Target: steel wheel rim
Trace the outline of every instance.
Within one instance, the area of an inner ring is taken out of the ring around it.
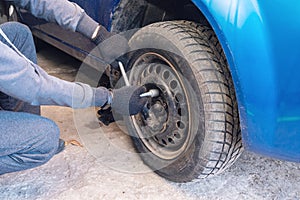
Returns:
[[[183,76],[179,74],[174,65],[165,57],[155,52],[149,52],[142,55],[134,62],[129,79],[131,83],[141,85],[153,84],[156,85],[164,99],[159,101],[158,105],[155,103],[149,108],[154,110],[154,114],[157,108],[159,112],[162,108],[167,110],[167,120],[164,122],[163,116],[157,131],[153,131],[151,126],[142,126],[145,121],[141,114],[131,117],[131,120],[139,138],[148,149],[156,156],[162,159],[171,160],[176,158],[186,151],[191,139],[191,125],[189,121],[191,118],[190,105],[187,100],[188,94],[185,88]],[[170,99],[174,100],[172,104]],[[165,107],[163,103],[168,104]],[[161,123],[166,123],[163,126]],[[154,84],[153,81],[157,81]]]

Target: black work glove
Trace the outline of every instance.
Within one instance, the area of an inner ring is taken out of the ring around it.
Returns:
[[[116,121],[115,120],[112,112],[111,107],[105,107],[107,108],[103,108],[98,111],[99,117],[98,119],[105,125],[107,126],[111,123]]]
[[[101,116],[98,118],[103,124],[108,125],[115,121],[112,110],[118,114],[127,116],[134,115],[142,111],[143,108],[146,104],[149,99],[148,97],[142,97],[141,99],[140,95],[148,90],[144,87],[138,86],[125,86],[119,89],[112,90],[113,95],[111,106],[107,104],[103,105],[103,107],[97,112]]]
[[[140,97],[140,94],[144,93],[148,90],[145,87],[141,86],[125,86],[121,88],[113,90],[113,97],[111,106],[114,111],[122,115],[128,116],[132,115],[136,115],[137,113],[141,112],[143,108],[147,102],[149,98],[147,97]]]
[[[99,25],[99,30],[96,36],[93,40],[93,41],[99,48],[100,53],[102,57],[107,64],[111,64],[112,63],[125,54],[129,51],[129,49],[128,40],[123,36],[119,34],[115,34],[107,31],[105,27]]]

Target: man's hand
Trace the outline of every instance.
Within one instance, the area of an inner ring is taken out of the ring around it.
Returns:
[[[146,103],[147,103],[148,99],[147,97],[140,97],[140,95],[148,90],[144,87],[138,86],[125,86],[121,88],[113,90],[113,97],[111,106],[113,110],[114,110],[120,114],[126,116],[135,115],[140,112],[141,112]]]
[[[143,107],[145,106],[149,99],[148,97],[140,97],[140,93],[141,94],[147,91],[145,87],[137,86],[124,86],[123,88],[112,90],[113,96],[111,106],[112,107],[110,107],[103,108],[97,112],[100,116],[99,120],[103,122],[106,126],[107,125],[112,122],[114,122],[113,114],[112,110],[117,113],[126,116],[135,115],[142,111]]]
[[[98,118],[104,125],[108,126],[110,123],[115,122],[115,117],[114,119],[113,114],[111,108],[112,107],[106,107],[108,108],[103,108],[98,111],[98,113],[100,117]]]

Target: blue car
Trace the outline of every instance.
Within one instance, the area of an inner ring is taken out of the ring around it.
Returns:
[[[129,80],[131,84],[143,85],[150,89],[157,89],[160,95],[151,99],[143,112],[135,116],[125,119],[127,128],[131,135],[134,145],[145,163],[159,175],[175,182],[188,182],[198,178],[205,178],[221,172],[234,163],[244,149],[275,158],[300,162],[300,68],[297,67],[300,62],[300,17],[300,2],[295,0],[284,1],[230,0],[226,1],[212,0],[95,0],[86,1],[72,0],[82,7],[94,19],[113,32],[118,33],[134,29],[129,39],[131,49],[125,69],[130,71]],[[102,59],[90,53],[95,46],[80,34],[61,29],[55,24],[34,18],[24,10],[5,5],[6,11],[13,11],[7,20],[16,19],[30,26],[35,36],[53,45],[80,60],[88,60],[90,65],[97,66]],[[112,68],[109,74],[111,87],[120,77],[119,68]]]

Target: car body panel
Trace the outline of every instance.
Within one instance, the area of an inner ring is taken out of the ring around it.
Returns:
[[[215,31],[221,43],[227,58],[236,90],[240,114],[243,142],[246,149],[262,154],[278,158],[300,162],[300,98],[300,81],[299,76],[300,70],[297,66],[300,59],[299,39],[300,31],[300,19],[297,15],[300,11],[300,2],[296,0],[285,1],[233,0],[222,1],[218,0],[192,0],[195,5],[205,16]],[[87,54],[94,45],[76,33],[67,32],[52,24],[40,22],[31,26],[35,35],[68,52],[74,51],[70,54],[82,60],[86,56],[92,57],[91,62],[97,62],[98,58]],[[89,1],[73,0],[85,9],[90,16],[110,30],[115,10],[120,0],[93,0]],[[31,20],[24,20],[27,24]],[[77,43],[73,42],[76,37]]]
[[[213,27],[226,53],[234,81],[237,93],[242,127],[243,142],[246,149],[270,156],[300,162],[300,136],[299,132],[300,128],[300,101],[298,97],[300,96],[300,81],[299,77],[300,69],[297,65],[300,58],[299,40],[300,30],[300,21],[298,14],[300,11],[300,2],[296,0],[285,2],[279,0],[270,2],[266,1],[248,0],[230,0],[226,1],[210,0],[194,0],[194,2],[202,11]]]
[[[87,13],[87,14],[95,20],[103,25],[104,25],[109,31],[111,27],[112,17],[114,12],[117,5],[119,4],[120,0],[88,0],[90,1],[82,0],[71,0],[71,1],[76,3],[82,7]]]

